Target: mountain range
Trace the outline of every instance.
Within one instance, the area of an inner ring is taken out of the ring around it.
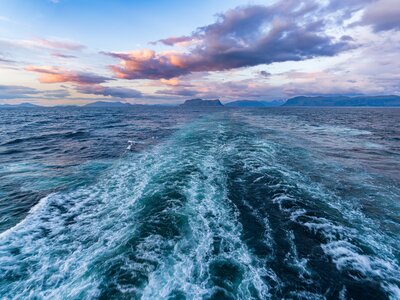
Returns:
[[[223,104],[218,99],[214,100],[190,99],[179,105],[181,107],[257,107],[276,107],[280,106],[289,107],[400,107],[400,96],[394,95],[387,95],[383,96],[359,96],[355,97],[341,96],[314,96],[316,97],[298,96],[285,101],[281,100],[268,101],[246,100],[239,100],[230,102]],[[178,106],[176,105],[164,105],[160,104],[152,105],[134,104],[119,102],[114,102],[98,101],[84,105],[83,107],[94,108],[126,108],[156,106]],[[0,108],[38,108],[43,106],[30,103],[23,103],[19,104],[0,104]],[[64,105],[62,106],[55,106],[58,107],[74,107],[73,105],[69,106]]]
[[[226,103],[225,106],[230,107],[275,107],[283,105],[286,102],[278,100],[270,101],[266,101],[246,100],[236,100],[238,101],[234,101]]]
[[[0,108],[37,108],[41,107],[41,106],[30,103],[21,103],[19,104],[0,104]]]
[[[322,106],[329,107],[333,106],[342,107],[388,107],[400,106],[400,96],[390,95],[386,96],[360,96],[354,97],[340,96],[322,97],[324,96],[313,97],[309,97],[301,96],[292,98],[287,100],[282,106]]]

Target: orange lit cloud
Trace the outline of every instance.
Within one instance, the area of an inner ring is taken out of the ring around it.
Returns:
[[[112,65],[110,68],[117,78],[126,79],[169,79],[190,73],[185,67],[186,65],[181,54],[174,52],[158,54],[155,51],[147,49],[135,51],[125,53],[118,53],[112,52],[104,54],[121,59],[120,65]]]
[[[56,67],[47,67],[29,66],[25,68],[25,70],[33,72],[39,73],[39,81],[42,83],[64,83],[69,82],[82,85],[89,84],[94,84],[103,83],[112,79],[102,76],[87,72],[71,71],[64,70]]]
[[[166,85],[175,86],[176,86],[180,85],[180,81],[176,78],[172,78],[170,79],[160,79],[160,82]]]

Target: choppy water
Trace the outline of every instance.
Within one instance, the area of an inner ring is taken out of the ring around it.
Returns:
[[[63,109],[0,110],[0,299],[250,299],[400,299],[400,109],[303,109],[287,108],[265,109],[216,109],[201,112],[171,108],[148,108],[127,110]],[[128,138],[140,141],[133,152],[125,151]]]

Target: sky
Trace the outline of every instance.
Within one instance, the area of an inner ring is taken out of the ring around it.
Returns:
[[[225,102],[236,100],[282,100],[301,95],[400,95],[400,0],[276,0],[250,1],[228,0],[154,0],[150,1],[128,0],[0,0],[0,104],[29,102],[44,105],[79,105],[95,101],[117,101],[141,104],[175,104],[191,98],[219,99]]]

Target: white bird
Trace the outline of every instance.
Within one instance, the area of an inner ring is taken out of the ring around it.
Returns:
[[[131,151],[132,149],[133,151],[133,146],[137,144],[145,144],[142,142],[130,140],[128,140],[128,145],[127,150]]]

